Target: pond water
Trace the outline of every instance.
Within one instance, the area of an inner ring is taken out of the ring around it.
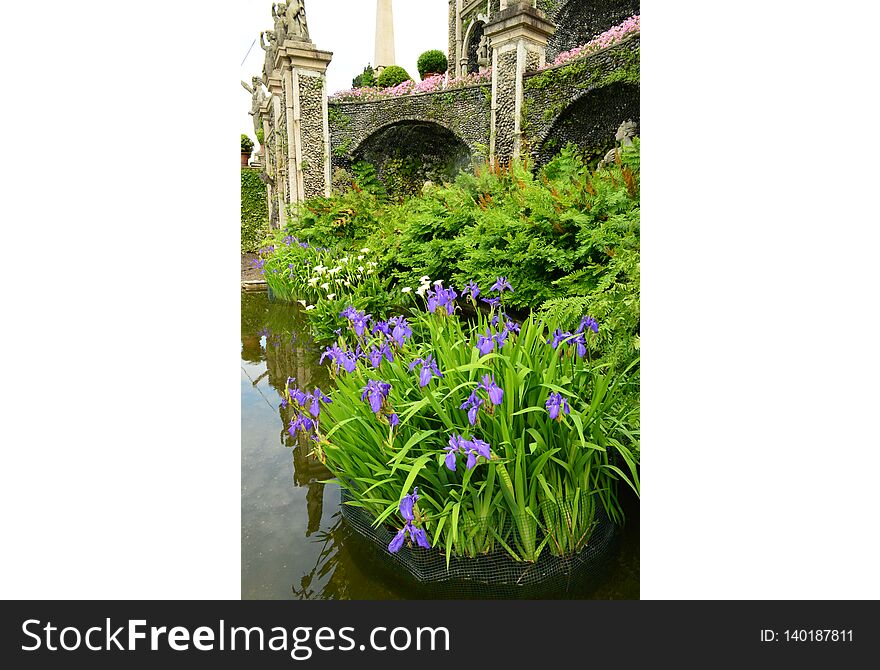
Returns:
[[[242,599],[403,599],[427,597],[387,572],[386,567],[347,526],[340,513],[340,490],[337,485],[321,483],[331,477],[328,471],[285,432],[291,418],[279,400],[287,378],[294,377],[301,388],[320,387],[326,391],[332,387],[326,368],[318,364],[320,350],[309,337],[307,325],[298,307],[270,301],[265,293],[242,292],[241,369],[241,420],[242,448],[241,479]],[[591,591],[573,595],[580,598],[615,599],[635,599],[639,598],[638,505],[634,499],[626,501],[627,523],[621,534],[619,551],[603,581]]]

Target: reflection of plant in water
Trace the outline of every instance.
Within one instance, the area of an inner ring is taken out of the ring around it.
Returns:
[[[295,597],[302,600],[325,599],[348,599],[349,581],[346,576],[344,565],[340,560],[340,555],[337,544],[341,544],[342,518],[338,512],[334,517],[335,521],[330,530],[317,532],[315,542],[322,544],[320,552],[313,568],[301,578],[300,585],[292,584],[292,592]],[[317,590],[311,587],[318,577]],[[319,581],[327,579],[321,586]]]

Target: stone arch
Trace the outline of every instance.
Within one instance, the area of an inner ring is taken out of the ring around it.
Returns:
[[[578,146],[594,164],[616,145],[614,137],[621,123],[626,120],[633,120],[638,126],[640,122],[639,85],[626,82],[616,82],[606,86],[587,89],[564,108],[544,131],[535,137],[532,152],[537,167],[541,167],[570,142]]]
[[[486,23],[483,19],[478,17],[471,22],[464,34],[462,40],[462,53],[459,61],[463,64],[462,75],[479,71],[478,53],[480,41],[483,36]]]
[[[359,142],[350,152],[352,164],[363,160],[373,165],[380,180],[393,196],[410,195],[420,191],[426,181],[437,183],[452,180],[457,173],[470,167],[472,163],[473,149],[451,129],[433,120],[413,118],[396,120],[377,128]]]

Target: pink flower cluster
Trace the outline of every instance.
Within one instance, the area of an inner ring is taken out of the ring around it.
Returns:
[[[491,68],[482,72],[469,74],[459,77],[448,78],[448,75],[440,74],[428,77],[420,82],[408,80],[396,86],[383,89],[376,87],[357,88],[338,92],[329,98],[333,101],[369,101],[394,98],[421,93],[430,93],[458,89],[491,81],[492,74]]]
[[[578,58],[590,55],[620,42],[629,35],[640,32],[640,15],[633,15],[621,23],[602,33],[586,44],[560,54],[556,58],[552,63],[548,63],[543,69],[565,63]]]

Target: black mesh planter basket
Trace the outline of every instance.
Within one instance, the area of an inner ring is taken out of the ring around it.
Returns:
[[[342,489],[342,514],[365,553],[365,569],[383,572],[385,579],[399,584],[405,592],[426,598],[586,598],[605,577],[617,551],[616,526],[608,517],[600,505],[596,505],[595,522],[586,544],[579,552],[558,557],[545,549],[536,562],[517,561],[503,550],[472,558],[452,556],[447,570],[445,553],[439,548],[428,550],[406,544],[394,555],[387,548],[396,533],[384,525],[373,527],[374,518],[362,508],[345,504],[353,498],[346,489]]]

